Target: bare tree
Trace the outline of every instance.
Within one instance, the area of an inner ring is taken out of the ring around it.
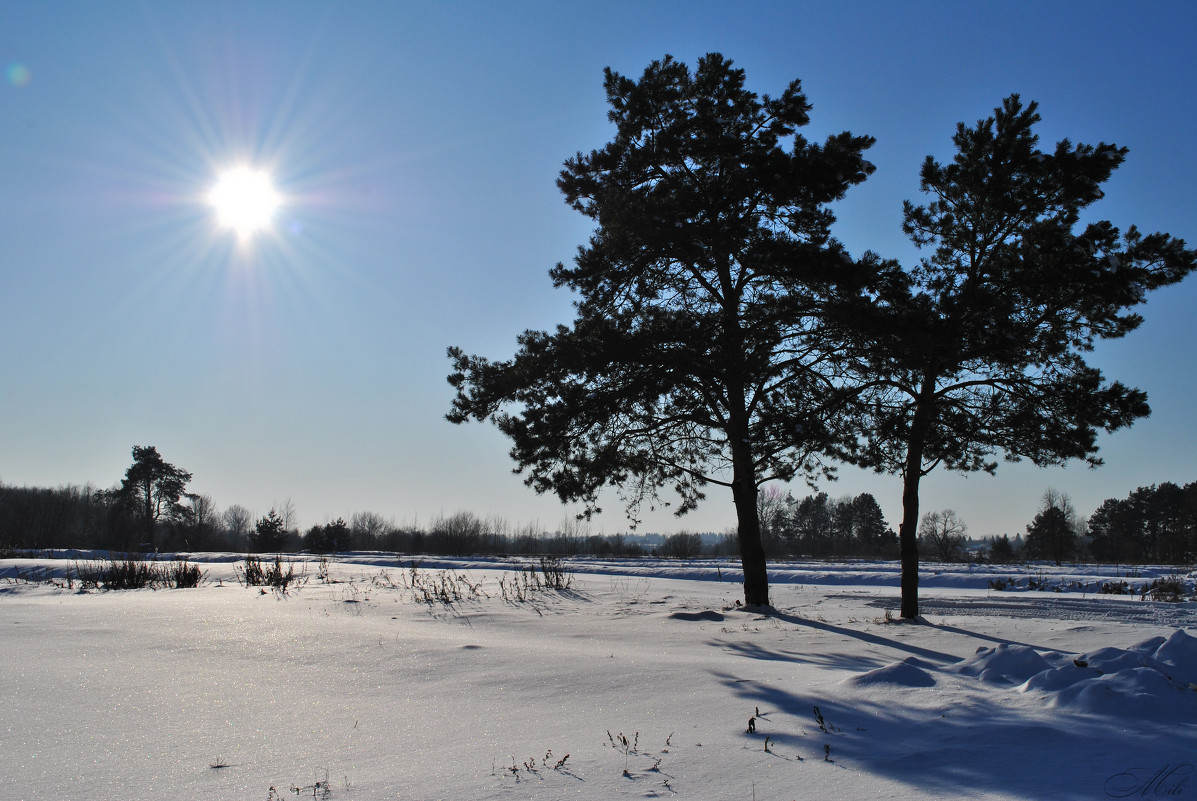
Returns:
[[[248,547],[250,533],[253,528],[253,515],[249,510],[242,506],[234,504],[228,507],[223,514],[223,519],[231,540],[238,549]]]
[[[200,494],[187,494],[188,506],[186,512],[187,529],[186,546],[192,550],[207,550],[212,547],[213,536],[220,517],[216,510],[216,506],[211,496]]]
[[[367,511],[355,513],[351,516],[350,527],[353,533],[354,540],[359,548],[364,546],[373,547],[378,547],[388,530],[394,527],[380,515],[374,512]]]
[[[704,548],[701,535],[690,532],[680,532],[668,536],[658,551],[662,556],[680,559],[687,559],[696,557],[702,554]]]
[[[782,546],[780,541],[781,533],[781,527],[788,502],[792,501],[782,489],[780,484],[766,484],[759,489],[757,497],[757,512],[760,524],[762,542],[768,555],[776,555]]]
[[[946,509],[941,512],[931,512],[923,516],[919,531],[919,536],[923,546],[930,550],[940,562],[958,561],[963,555],[966,539],[967,526],[954,510]]]
[[[278,517],[281,519],[284,531],[288,533],[296,532],[298,527],[298,520],[296,507],[291,497],[287,496],[281,504],[275,504],[273,508],[277,511]]]

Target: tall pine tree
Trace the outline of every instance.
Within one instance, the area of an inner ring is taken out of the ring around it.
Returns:
[[[1124,160],[1128,149],[1105,143],[1093,146],[1060,141],[1051,152],[1040,151],[1033,127],[1040,119],[1035,102],[1024,107],[1016,94],[974,126],[959,125],[955,134],[956,156],[946,165],[928,156],[921,171],[921,189],[932,197],[927,205],[904,204],[904,232],[930,254],[908,271],[892,270],[880,300],[854,321],[873,394],[867,440],[853,458],[859,463],[903,475],[903,517],[900,529],[902,617],[917,617],[919,480],[937,466],[959,471],[996,470],[996,454],[1045,466],[1079,458],[1097,465],[1097,432],[1123,428],[1149,413],[1144,392],[1107,380],[1084,359],[1096,340],[1121,337],[1138,327],[1143,318],[1129,310],[1145,301],[1147,291],[1179,281],[1193,270],[1197,254],[1166,234],[1143,235],[1133,225],[1123,235],[1107,220],[1079,226],[1080,212],[1103,196],[1101,186]]]
[[[808,122],[809,106],[796,80],[775,98],[747,91],[744,72],[717,53],[702,57],[695,71],[669,57],[651,64],[638,81],[606,69],[605,84],[615,136],[604,148],[569,159],[557,183],[571,206],[596,222],[596,229],[571,266],[559,265],[550,273],[555,284],[578,293],[576,321],[551,333],[526,331],[513,360],[494,363],[450,347],[456,394],[449,420],[490,419],[513,440],[512,456],[532,487],[594,508],[603,485],[620,489],[631,516],[668,486],[678,492],[678,514],[696,507],[708,484],[729,487],[735,505],[747,605],[769,605],[769,588],[757,506],[758,487],[767,481],[824,471],[823,456],[853,428],[840,408],[838,351],[828,339],[821,308],[833,291],[858,292],[863,273],[830,236],[831,204],[874,169],[861,155],[874,140],[842,132],[817,145],[794,133]]]

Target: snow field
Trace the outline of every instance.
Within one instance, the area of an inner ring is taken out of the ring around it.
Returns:
[[[841,572],[826,564],[779,566],[773,571],[775,615],[737,609],[737,572],[726,563],[576,560],[570,589],[535,593],[526,603],[502,600],[497,581],[512,574],[497,560],[425,560],[421,572],[467,575],[482,591],[450,605],[417,601],[402,582],[406,561],[355,554],[330,561],[330,584],[318,582],[312,561],[307,585],[284,596],[237,585],[231,561],[207,563],[208,580],[200,589],[85,593],[13,580],[17,567],[61,569],[61,562],[0,561],[0,694],[0,770],[11,798],[266,799],[272,786],[281,798],[321,793],[326,779],[331,799],[493,799],[1104,798],[1146,784],[1164,768],[1174,788],[1197,748],[1197,610],[1193,603],[1163,604],[1125,596],[990,591],[976,570],[944,566],[942,584],[924,581],[925,617],[921,623],[887,622],[885,611],[897,606],[896,577],[888,566],[854,562]],[[1197,796],[1186,783],[1171,797]]]

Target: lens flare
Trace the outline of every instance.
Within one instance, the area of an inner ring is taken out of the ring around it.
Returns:
[[[6,73],[8,81],[13,85],[18,87],[22,87],[26,86],[30,83],[32,76],[30,69],[25,65],[21,63],[13,63],[7,69]]]

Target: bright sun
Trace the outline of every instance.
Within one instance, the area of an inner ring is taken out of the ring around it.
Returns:
[[[208,196],[208,200],[215,210],[220,224],[236,231],[239,236],[247,236],[268,226],[281,200],[267,173],[243,165],[229,170],[221,174]]]

